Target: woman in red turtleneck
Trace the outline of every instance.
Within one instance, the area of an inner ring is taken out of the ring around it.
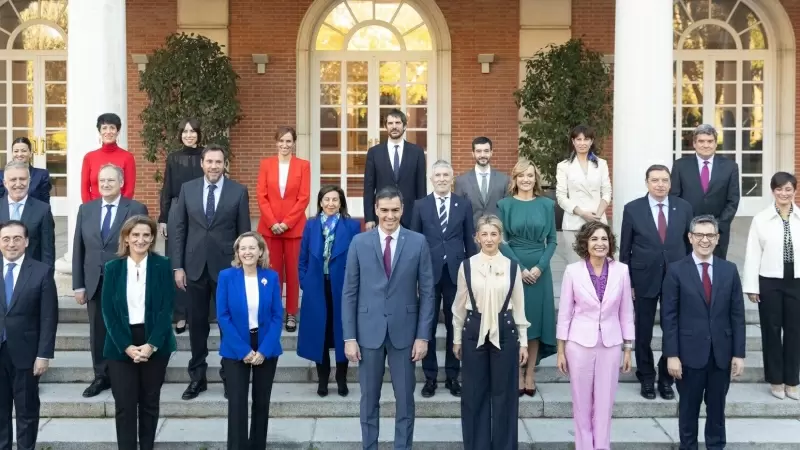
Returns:
[[[136,181],[136,171],[134,155],[117,145],[117,137],[121,128],[121,120],[119,116],[113,113],[106,113],[99,116],[97,120],[97,128],[102,140],[102,147],[86,154],[83,161],[81,179],[81,190],[82,202],[85,203],[101,197],[98,186],[98,177],[100,169],[107,164],[112,164],[121,168],[124,176],[121,194],[127,198],[133,198]]]

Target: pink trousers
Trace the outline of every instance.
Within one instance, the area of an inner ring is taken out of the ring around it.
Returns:
[[[599,335],[596,347],[588,348],[568,340],[565,349],[573,403],[573,415],[575,427],[575,450],[610,450],[611,417],[621,368],[622,346],[604,347]]]

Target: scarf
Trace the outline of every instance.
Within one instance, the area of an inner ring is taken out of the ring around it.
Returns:
[[[320,221],[322,224],[322,232],[324,241],[323,254],[323,273],[328,276],[329,272],[329,262],[332,250],[335,234],[335,229],[338,223],[340,216],[339,212],[331,216],[325,216],[325,213],[320,213]]]

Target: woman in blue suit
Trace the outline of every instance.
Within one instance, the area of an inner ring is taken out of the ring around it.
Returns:
[[[218,323],[221,330],[220,354],[226,377],[226,386],[228,393],[228,433],[227,448],[257,450],[266,449],[270,398],[279,355],[283,354],[280,339],[283,316],[281,289],[277,273],[269,268],[268,253],[265,242],[259,233],[247,231],[235,240],[233,267],[219,272],[216,297]],[[248,395],[251,370],[253,383],[252,395],[251,424],[248,439]]]
[[[341,320],[341,298],[348,250],[353,237],[360,232],[360,223],[349,216],[343,190],[339,186],[328,185],[322,187],[318,195],[318,216],[307,221],[302,237],[299,264],[299,277],[303,295],[297,349],[297,355],[315,362],[318,376],[318,396],[327,396],[331,362],[329,349],[335,349],[337,387],[339,396],[346,396],[349,392],[346,382],[348,363],[345,356]]]
[[[25,137],[19,137],[14,140],[12,146],[12,161],[22,162],[29,165],[30,178],[29,181],[29,195],[33,198],[49,204],[50,199],[51,183],[49,172],[45,169],[34,167],[31,166],[32,151],[32,145],[30,140]],[[6,190],[2,183],[4,171],[0,169],[0,196],[6,195]]]

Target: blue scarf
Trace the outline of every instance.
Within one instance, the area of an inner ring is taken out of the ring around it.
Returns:
[[[327,216],[323,213],[320,213],[320,221],[322,224],[322,232],[324,240],[323,257],[323,272],[325,275],[329,274],[329,262],[332,250],[335,234],[335,229],[340,218],[339,212],[331,216]]]

